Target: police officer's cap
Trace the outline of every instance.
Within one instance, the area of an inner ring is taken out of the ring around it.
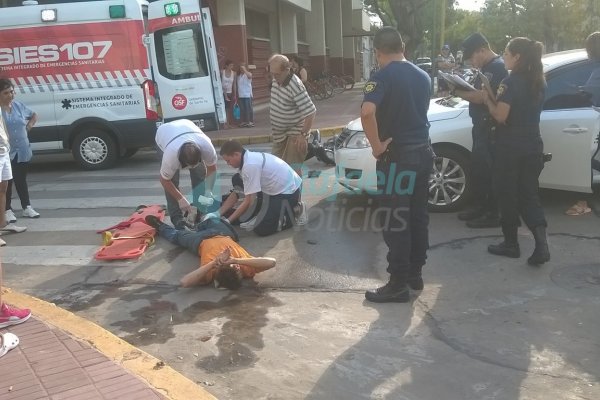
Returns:
[[[467,60],[471,58],[474,52],[483,47],[489,47],[489,43],[485,37],[480,33],[474,33],[464,40],[462,45],[463,49],[463,58]]]

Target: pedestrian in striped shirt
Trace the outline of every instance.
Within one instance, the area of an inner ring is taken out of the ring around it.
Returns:
[[[304,85],[298,76],[294,74],[289,60],[286,56],[279,54],[273,54],[268,61],[269,67],[273,80],[271,88],[270,111],[270,117],[272,132],[272,154],[286,161],[301,178],[302,176],[302,165],[307,155],[309,134],[316,112],[316,108],[309,96]],[[299,226],[307,222],[306,208],[304,202],[299,202],[296,212],[298,216],[296,221]]]

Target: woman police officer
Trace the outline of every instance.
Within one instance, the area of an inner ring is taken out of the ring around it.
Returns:
[[[516,258],[520,257],[520,250],[517,237],[517,232],[521,217],[535,237],[535,250],[527,262],[531,265],[539,265],[551,260],[546,237],[547,224],[538,193],[539,183],[538,179],[543,167],[543,144],[540,134],[539,124],[546,84],[541,59],[544,45],[527,38],[519,37],[511,40],[506,47],[503,56],[506,68],[512,72],[500,84],[495,101],[484,93],[485,102],[493,118],[499,123],[496,130],[496,154],[493,181],[496,187],[501,217],[501,223],[504,240],[501,244],[488,246],[488,251],[493,254]]]

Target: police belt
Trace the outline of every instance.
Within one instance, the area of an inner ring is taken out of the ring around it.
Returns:
[[[431,143],[427,142],[416,144],[396,144],[392,141],[389,145],[386,153],[397,157],[401,155],[428,147]]]

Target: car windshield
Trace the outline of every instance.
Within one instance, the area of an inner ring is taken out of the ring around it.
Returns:
[[[416,58],[416,63],[425,63],[430,62],[432,61],[428,58],[418,58],[417,60]]]

